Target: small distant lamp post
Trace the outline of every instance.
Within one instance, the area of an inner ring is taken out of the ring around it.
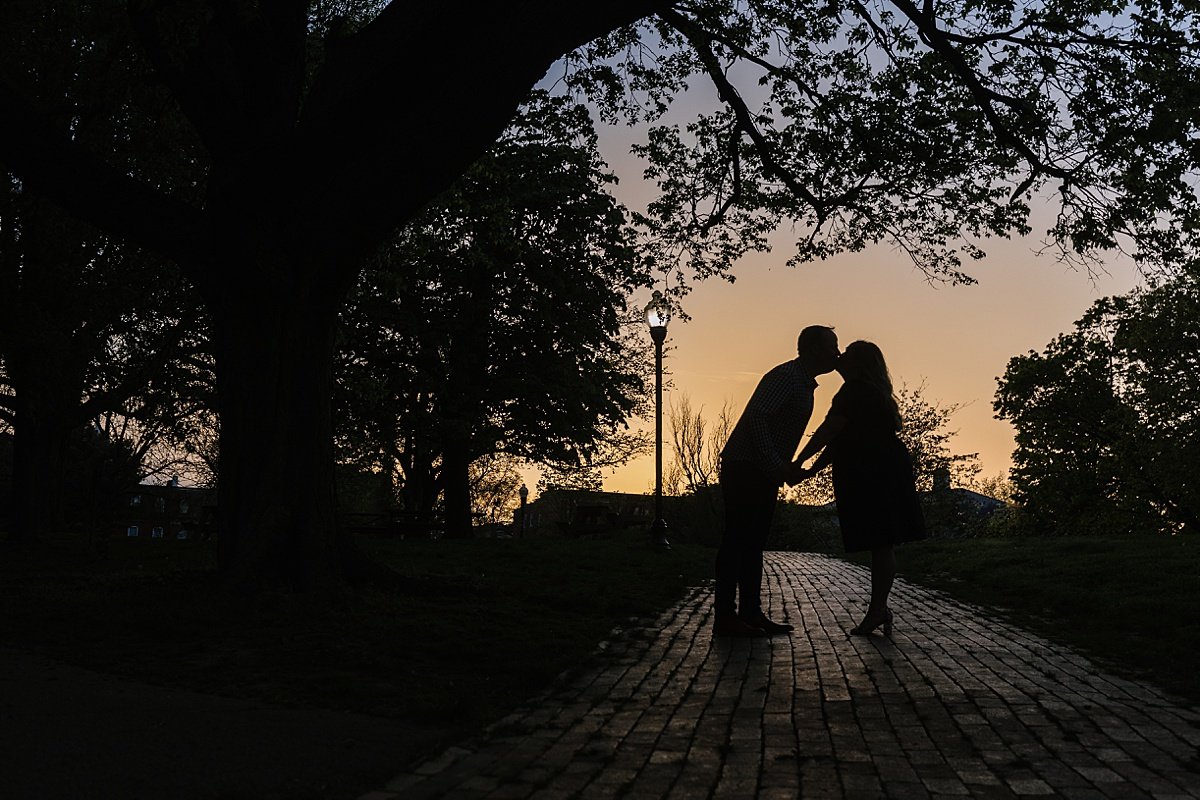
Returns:
[[[662,352],[670,314],[669,305],[660,291],[655,291],[646,309],[646,318],[655,347],[656,369],[656,469],[655,500],[656,518],[650,530],[653,546],[663,550],[670,550],[670,545],[666,535],[667,526],[663,518],[662,503],[662,446],[663,442],[662,423]]]
[[[519,487],[520,509],[520,516],[519,535],[523,537],[526,532],[526,507],[529,494],[528,488],[523,484]]]

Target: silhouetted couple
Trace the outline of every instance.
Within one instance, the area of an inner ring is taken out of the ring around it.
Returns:
[[[748,637],[775,635],[792,631],[793,625],[768,619],[761,607],[763,556],[780,486],[800,483],[832,463],[834,492],[845,551],[871,551],[871,602],[863,620],[850,633],[866,635],[880,627],[890,636],[893,616],[887,602],[895,574],[894,545],[925,537],[925,528],[916,493],[910,456],[898,436],[901,420],[888,369],[877,345],[858,340],[839,353],[838,340],[832,328],[811,325],[799,333],[796,359],[777,366],[762,377],[722,451],[720,480],[725,506],[725,527],[716,565],[714,635]],[[812,413],[816,378],[836,369],[844,380],[824,421],[796,456]],[[811,468],[803,465],[816,456]]]

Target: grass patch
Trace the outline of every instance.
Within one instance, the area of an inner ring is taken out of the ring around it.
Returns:
[[[679,543],[671,553],[656,552],[641,534],[601,539],[426,541],[373,540],[366,543],[373,554],[421,587],[407,594],[369,591],[338,607],[316,606],[301,597],[266,594],[248,602],[220,591],[210,543],[115,540],[106,559],[97,559],[81,544],[57,541],[33,553],[0,549],[0,640],[32,644],[73,663],[148,682],[295,706],[348,710],[420,723],[414,736],[396,742],[396,765],[418,759],[493,722],[543,688],[559,673],[584,661],[614,627],[660,611],[711,577],[713,550]],[[926,541],[900,548],[901,576],[994,609],[1021,625],[1086,652],[1113,671],[1155,683],[1193,701],[1200,701],[1194,661],[1200,649],[1200,619],[1194,604],[1200,584],[1200,541],[1193,537],[1004,538]]]
[[[560,672],[585,660],[614,627],[663,610],[711,575],[712,551],[680,543],[668,554],[653,550],[644,533],[610,538],[442,541],[375,540],[364,543],[377,558],[414,579],[419,589],[405,595],[370,590],[337,608],[316,605],[301,597],[265,594],[250,601],[229,596],[219,588],[211,543],[118,539],[101,560],[70,540],[47,544],[34,552],[0,550],[0,639],[35,645],[64,660],[125,677],[223,695],[263,699],[287,705],[347,710],[420,722],[426,731],[418,738],[398,744],[397,765],[424,755],[495,720],[543,688]]]
[[[1082,650],[1116,672],[1155,683],[1194,702],[1200,702],[1200,683],[1195,661],[1200,650],[1200,618],[1195,601],[1200,593],[1200,539],[1187,536],[1134,535],[1039,538],[978,538],[954,540],[928,540],[898,549],[899,569],[902,577],[946,592],[964,601],[998,608],[1006,617],[1048,638]]]

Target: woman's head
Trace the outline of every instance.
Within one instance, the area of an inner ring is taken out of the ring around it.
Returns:
[[[860,340],[847,345],[839,360],[837,369],[846,380],[854,379],[862,381],[874,387],[888,399],[899,422],[899,411],[890,374],[880,348],[872,342]]]
[[[882,353],[879,347],[870,341],[859,340],[851,343],[846,347],[839,360],[837,370],[846,378],[865,379],[872,383],[881,382],[891,388],[891,379]]]

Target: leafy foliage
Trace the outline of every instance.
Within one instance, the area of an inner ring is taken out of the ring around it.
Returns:
[[[67,478],[80,429],[107,434],[113,451],[127,454],[136,473],[175,470],[197,408],[196,382],[212,384],[211,364],[202,357],[208,333],[194,293],[174,265],[73,216],[20,177],[7,171],[0,173],[0,414],[16,431],[17,536],[32,536],[38,527],[54,527],[56,503],[48,500]],[[159,180],[177,185],[184,196],[195,177],[196,163],[178,157],[191,149],[177,117],[134,57],[130,31],[119,23],[124,11],[110,2],[47,5],[16,0],[0,9],[0,74],[9,85],[47,105],[46,126],[80,145],[104,151],[130,175],[159,170]],[[152,449],[164,458],[147,458]]]
[[[1069,332],[1056,337],[1042,353],[1031,352],[1011,359],[999,385],[994,404],[997,414],[1017,427],[1013,477],[1017,496],[1039,529],[1062,533],[1088,533],[1112,531],[1200,529],[1200,489],[1195,476],[1195,465],[1200,462],[1200,334],[1200,283],[1193,277],[1183,277],[1128,294],[1097,301]]]
[[[653,231],[651,252],[661,267],[699,275],[724,274],[742,252],[766,248],[766,234],[790,220],[798,234],[794,264],[886,241],[905,252],[931,278],[969,283],[965,263],[983,256],[982,238],[1029,232],[1030,200],[1043,194],[1056,197],[1061,211],[1049,232],[1063,258],[1086,261],[1101,252],[1128,245],[1147,269],[1193,262],[1200,206],[1188,180],[1197,170],[1195,82],[1200,65],[1194,5],[1057,1],[1035,4],[1002,0],[928,3],[838,0],[799,4],[777,0],[700,0],[676,5],[600,39],[569,57],[569,85],[595,99],[611,121],[662,121],[678,93],[701,75],[710,79],[723,103],[687,124],[658,124],[638,150],[662,193],[641,220]]]
[[[654,452],[653,438],[649,433],[632,427],[626,428],[622,426],[611,429],[587,451],[578,453],[578,461],[544,461],[538,465],[541,472],[537,486],[539,494],[551,488],[568,488],[601,491],[605,474],[637,458]],[[644,416],[644,412],[638,412],[635,416]]]
[[[927,399],[925,383],[912,387],[902,383],[896,392],[903,423],[899,436],[913,458],[914,474],[918,491],[932,491],[942,475],[946,477],[951,485],[966,486],[974,484],[980,469],[977,453],[955,454],[950,449],[950,440],[959,431],[949,429],[951,417],[964,406],[959,403],[944,404],[937,400]]]
[[[48,4],[15,0],[0,7],[0,158],[17,179],[105,231],[175,260],[208,303],[221,387],[223,565],[244,585],[329,586],[362,566],[334,524],[329,379],[335,318],[365,257],[453,182],[496,139],[535,81],[567,53],[570,85],[602,100],[606,114],[656,121],[645,151],[664,195],[635,220],[647,234],[631,263],[683,276],[725,273],[738,254],[765,247],[767,232],[790,221],[797,231],[799,261],[891,241],[934,278],[969,280],[964,264],[982,253],[981,238],[1027,230],[1029,202],[1040,193],[1057,197],[1062,211],[1049,233],[1064,257],[1081,258],[1127,244],[1148,268],[1190,261],[1200,220],[1190,182],[1196,167],[1196,11],[1194,3],[992,0],[914,4],[909,0],[790,2],[783,0],[579,3],[566,15],[541,2],[483,6],[468,14],[455,5],[338,0],[313,4],[236,4],[198,0]],[[722,105],[682,129],[662,125],[670,100],[699,75],[715,87]],[[94,73],[81,62],[117,69],[103,92],[79,77],[78,105],[38,87]],[[587,428],[551,402],[542,420],[563,454]],[[104,142],[85,135],[96,120],[128,135]],[[507,430],[505,447],[530,448],[532,440]],[[463,266],[486,272],[492,259]]]
[[[611,180],[597,154],[595,136],[586,110],[564,99],[535,95],[502,139],[463,178],[403,230],[368,269],[344,318],[339,388],[342,451],[390,470],[398,462],[402,482],[426,486],[425,505],[433,496],[448,444],[466,441],[471,461],[498,453],[528,461],[560,464],[569,469],[628,457],[630,453],[601,452],[601,444],[620,432],[628,417],[642,410],[647,359],[640,325],[629,313],[626,297],[649,277],[634,253],[624,211],[607,190]]]

